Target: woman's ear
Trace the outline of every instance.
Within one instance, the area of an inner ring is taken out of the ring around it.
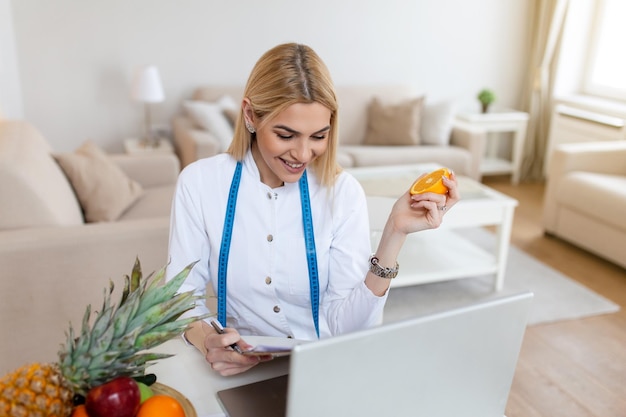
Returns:
[[[254,114],[250,100],[246,97],[242,100],[242,110],[245,124],[254,127]]]

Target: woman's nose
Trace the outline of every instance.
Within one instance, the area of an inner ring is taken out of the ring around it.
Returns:
[[[303,140],[299,142],[297,146],[296,145],[295,154],[296,158],[301,162],[308,162],[312,158],[313,152],[311,147],[307,140]]]

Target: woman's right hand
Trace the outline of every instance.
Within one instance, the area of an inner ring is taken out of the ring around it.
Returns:
[[[209,325],[203,322],[203,327],[205,331],[204,346],[206,352],[205,357],[207,361],[216,372],[223,376],[229,376],[245,372],[261,362],[272,360],[271,356],[264,357],[243,355],[233,350],[230,345],[236,343],[243,351],[251,349],[253,347],[244,341],[236,330],[231,328],[225,328],[225,334],[217,334]]]

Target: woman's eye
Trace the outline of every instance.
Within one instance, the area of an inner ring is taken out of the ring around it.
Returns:
[[[326,135],[324,134],[322,135],[316,135],[312,136],[313,139],[320,140],[324,140],[326,137]]]
[[[293,135],[289,134],[283,134],[277,133],[277,136],[280,138],[285,140],[293,138]]]

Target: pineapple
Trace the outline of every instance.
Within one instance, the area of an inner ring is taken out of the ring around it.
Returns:
[[[125,275],[125,285],[118,305],[111,305],[111,295],[115,287],[111,281],[108,292],[105,288],[103,305],[90,326],[91,306],[87,306],[83,319],[80,333],[77,338],[70,323],[66,344],[61,347],[58,363],[45,364],[37,363],[25,366],[0,378],[0,416],[21,417],[49,416],[62,417],[71,416],[74,395],[85,395],[93,387],[104,383],[118,376],[138,377],[145,375],[145,368],[153,361],[166,358],[172,355],[144,352],[180,334],[190,324],[204,316],[178,319],[185,312],[193,308],[198,297],[191,292],[176,293],[194,265],[188,266],[169,282],[161,285],[165,274],[165,267],[143,280],[140,263],[137,258],[130,277]]]

